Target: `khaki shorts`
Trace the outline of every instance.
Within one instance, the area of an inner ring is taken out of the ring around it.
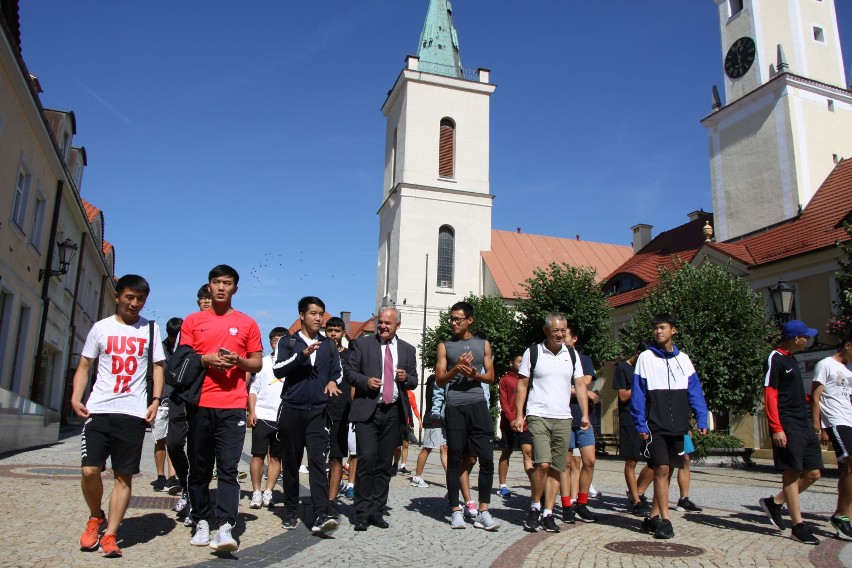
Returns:
[[[548,463],[552,469],[561,472],[565,471],[569,449],[572,419],[557,419],[528,416],[527,420],[532,441],[533,451],[533,464]]]

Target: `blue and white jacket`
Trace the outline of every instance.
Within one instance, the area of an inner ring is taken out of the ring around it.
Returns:
[[[690,429],[690,407],[696,416],[698,429],[707,429],[708,411],[700,381],[688,356],[673,345],[673,352],[666,352],[655,346],[651,346],[640,354],[634,370],[631,403],[631,413],[638,432],[673,436],[686,434]]]

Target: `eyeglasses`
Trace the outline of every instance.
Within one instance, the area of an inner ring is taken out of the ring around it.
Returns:
[[[459,323],[467,319],[466,317],[450,317],[449,319],[450,323]]]

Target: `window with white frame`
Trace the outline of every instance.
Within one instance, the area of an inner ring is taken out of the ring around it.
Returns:
[[[454,260],[454,231],[452,227],[445,225],[440,227],[439,232],[437,274],[437,286],[440,288],[453,288]]]
[[[729,17],[732,17],[737,14],[743,10],[743,0],[729,0],[728,4],[729,10]]]
[[[12,212],[12,219],[17,226],[23,231],[24,230],[29,190],[31,182],[31,174],[22,161],[19,167],[15,187],[14,202]]]
[[[36,250],[41,251],[43,239],[44,220],[47,207],[47,201],[39,187],[34,207],[29,242]]]

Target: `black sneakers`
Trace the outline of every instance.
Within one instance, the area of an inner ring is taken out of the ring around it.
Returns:
[[[702,512],[703,508],[699,507],[692,502],[688,497],[683,497],[677,502],[676,510],[680,512]]]
[[[326,533],[331,532],[337,529],[339,525],[339,522],[336,516],[325,514],[320,514],[317,518],[311,530],[314,533]]]
[[[654,533],[654,538],[659,539],[670,539],[674,537],[673,527],[669,519],[662,519],[657,526],[656,530]]]
[[[808,527],[802,522],[792,527],[791,538],[794,540],[801,542],[805,544],[816,545],[820,542],[818,538],[814,536],[809,527]]]
[[[759,500],[759,504],[766,514],[771,524],[779,530],[785,530],[785,523],[782,516],[782,505],[775,504],[773,496]]]
[[[647,532],[651,534],[655,534],[658,528],[661,523],[661,517],[658,515],[652,518],[647,516],[642,523],[642,529]]]
[[[153,490],[156,492],[162,492],[166,491],[167,480],[165,476],[158,476],[156,480],[152,484]]]
[[[835,515],[831,517],[830,521],[832,526],[834,527],[837,533],[837,538],[843,540],[852,540],[852,526],[848,517]]]
[[[552,514],[542,517],[541,521],[541,525],[543,529],[547,532],[554,533],[559,533],[560,531],[559,527],[557,526],[553,515]]]
[[[576,503],[573,507],[577,518],[582,521],[588,523],[592,523],[598,521],[597,515],[593,514],[588,508],[587,504],[582,504]]]
[[[630,512],[635,516],[642,517],[646,517],[650,515],[651,509],[650,505],[646,499],[640,499],[640,501],[630,506]]]
[[[570,524],[576,524],[574,505],[567,507],[563,507],[563,522]]]
[[[523,523],[524,529],[530,532],[535,532],[539,529],[540,525],[539,519],[540,511],[536,509],[531,509]]]
[[[286,530],[291,530],[297,528],[299,522],[296,513],[290,513],[285,516],[282,527]]]

